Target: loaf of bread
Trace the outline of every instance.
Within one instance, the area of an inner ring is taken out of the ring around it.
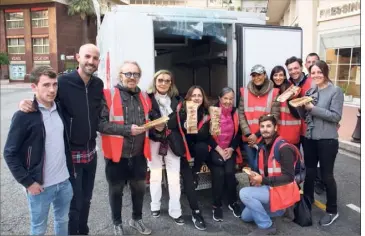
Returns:
[[[283,92],[279,97],[278,95],[277,101],[281,102],[285,102],[286,101],[292,97],[296,94],[298,94],[300,92],[301,88],[297,86],[291,85],[288,89]]]
[[[304,105],[310,102],[312,102],[313,98],[308,96],[304,96],[304,97],[294,99],[290,101],[289,102],[290,105],[294,107],[299,107]]]
[[[186,122],[186,129],[188,134],[197,134],[198,132],[197,123],[198,125],[198,115],[197,117],[198,104],[197,104],[192,101],[187,101],[186,104],[186,111],[187,115]]]
[[[170,118],[166,116],[162,116],[164,117],[161,117],[155,120],[149,122],[143,125],[143,126],[145,129],[149,129],[161,124],[165,124],[169,119]]]
[[[220,123],[221,108],[219,107],[211,106],[209,107],[210,119],[210,134],[213,135],[219,135],[221,134]]]

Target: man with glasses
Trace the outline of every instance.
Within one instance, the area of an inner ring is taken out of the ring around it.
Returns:
[[[58,92],[55,100],[65,112],[65,128],[69,133],[69,140],[72,157],[76,174],[76,178],[71,181],[73,187],[74,195],[71,204],[69,216],[69,235],[87,235],[89,232],[88,219],[95,177],[97,162],[96,143],[98,119],[100,111],[103,94],[103,81],[92,74],[97,70],[100,61],[99,57],[100,55],[99,50],[94,44],[86,44],[81,46],[76,58],[79,63],[78,68],[72,72],[58,77]],[[24,112],[34,112],[33,104],[32,100],[23,100],[20,104],[20,110]]]
[[[151,160],[151,152],[148,131],[142,126],[148,122],[151,105],[148,95],[140,90],[137,85],[141,76],[141,70],[139,66],[136,62],[128,61],[122,65],[120,73],[120,81],[113,89],[104,89],[104,96],[106,101],[102,105],[100,116],[99,131],[102,135],[102,147],[106,162],[105,171],[107,180],[109,187],[109,201],[111,209],[114,231],[114,235],[123,235],[122,218],[121,214],[122,210],[122,200],[123,190],[127,180],[130,186],[133,206],[132,217],[129,222],[130,226],[138,231],[142,234],[151,234],[151,229],[147,228],[142,219],[143,198],[144,198],[146,186],[145,182],[147,170],[147,159]]]

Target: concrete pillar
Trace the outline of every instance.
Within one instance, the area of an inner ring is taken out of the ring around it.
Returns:
[[[297,3],[298,11],[298,22],[303,31],[303,60],[304,62],[306,56],[310,53],[312,52],[316,52],[317,46],[316,47],[317,41],[317,18],[318,0],[297,0],[296,5]]]

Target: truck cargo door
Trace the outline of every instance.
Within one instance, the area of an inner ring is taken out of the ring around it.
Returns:
[[[302,29],[298,27],[266,26],[268,25],[256,25],[236,24],[237,59],[236,70],[237,76],[236,83],[238,92],[239,88],[247,85],[251,78],[250,73],[251,68],[256,64],[262,64],[266,69],[268,76],[270,75],[272,68],[279,64],[285,68],[285,62],[289,57],[294,56],[302,58]]]

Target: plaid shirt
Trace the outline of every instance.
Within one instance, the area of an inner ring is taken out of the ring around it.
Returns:
[[[73,163],[77,164],[80,163],[88,163],[92,161],[95,155],[96,151],[95,147],[93,150],[89,151],[86,150],[82,151],[73,151],[71,152],[72,154]]]

